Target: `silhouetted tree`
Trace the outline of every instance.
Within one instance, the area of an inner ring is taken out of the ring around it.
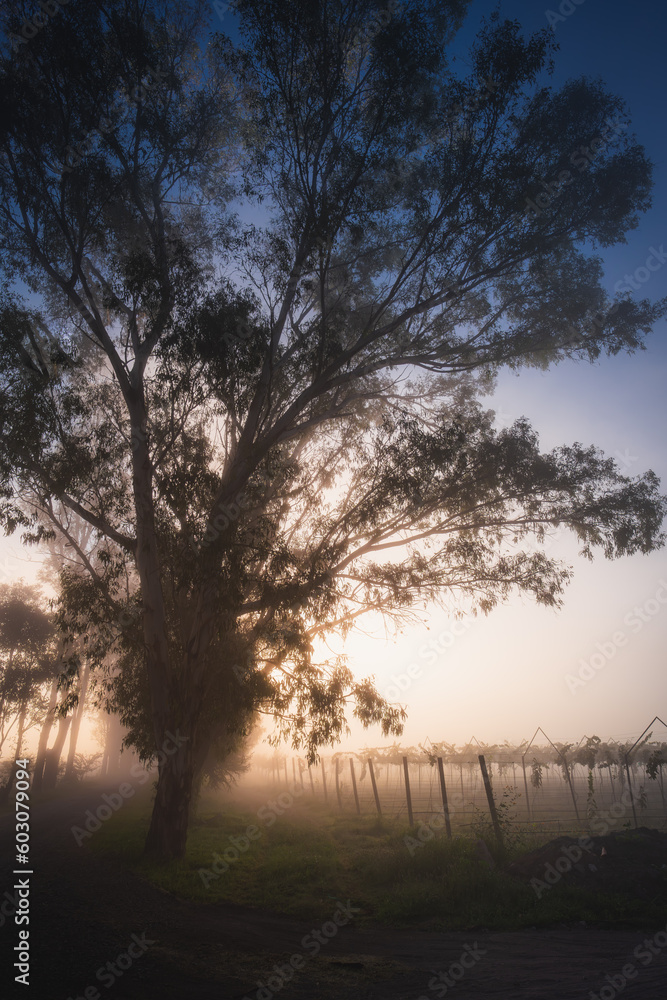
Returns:
[[[587,556],[599,547],[608,558],[657,547],[665,507],[652,472],[630,480],[594,448],[577,444],[544,454],[525,420],[499,433],[476,399],[502,366],[540,365],[637,349],[662,308],[604,293],[600,260],[580,249],[618,243],[649,203],[650,164],[629,132],[623,103],[598,84],[578,79],[557,92],[537,85],[553,44],[547,31],[524,41],[516,24],[494,18],[482,27],[467,78],[455,75],[447,58],[467,4],[459,0],[382,5],[364,0],[237,0],[240,42],[207,33],[208,3],[166,0],[71,3],[26,45],[14,41],[1,66],[0,247],[8,283],[1,317],[3,518],[37,542],[52,530],[67,535],[70,514],[93,526],[95,559],[78,550],[81,570],[63,574],[72,636],[94,615],[125,662],[113,687],[133,718],[136,742],[154,754],[176,730],[185,737],[177,752],[162,757],[147,850],[163,858],[183,855],[193,784],[219,726],[238,730],[259,706],[310,753],[340,735],[349,699],[362,722],[399,734],[403,713],[338,662],[316,663],[312,644],[318,635],[347,630],[370,609],[404,622],[420,604],[462,593],[485,612],[516,588],[554,606],[569,572],[543,553],[521,552],[521,540],[561,524],[575,531]],[[25,2],[4,17],[17,38]],[[41,304],[28,306],[15,293],[21,281]]]
[[[20,582],[12,585],[0,584],[0,752],[10,737],[15,739],[13,746],[14,760],[22,756],[25,733],[41,722],[47,708],[43,688],[57,672],[55,630],[51,617],[43,610],[39,589]],[[2,793],[7,794],[14,778],[11,773]]]

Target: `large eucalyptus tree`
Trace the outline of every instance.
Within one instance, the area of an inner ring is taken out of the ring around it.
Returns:
[[[516,587],[555,605],[569,571],[540,551],[522,551],[520,541],[562,524],[576,532],[587,555],[599,547],[608,558],[657,547],[665,507],[652,472],[630,480],[594,448],[575,444],[544,455],[525,420],[499,433],[477,400],[501,369],[636,350],[661,308],[604,293],[597,249],[620,241],[649,203],[651,165],[630,133],[623,104],[596,83],[578,79],[556,92],[539,84],[552,47],[548,32],[524,41],[517,25],[493,19],[482,28],[465,78],[449,60],[467,4],[462,0],[379,4],[364,0],[238,0],[222,26],[200,0],[72,0],[35,33],[21,27],[31,5],[19,2],[6,18],[7,47],[1,70],[0,248],[6,280],[1,326],[3,518],[35,540],[54,530],[68,540],[80,568],[64,572],[65,624],[81,633],[89,620],[120,657],[115,692],[138,745],[151,754],[178,731],[178,751],[162,755],[147,850],[166,858],[184,854],[192,785],[212,746],[228,747],[260,707],[311,754],[342,731],[348,700],[361,720],[398,734],[404,714],[339,662],[316,663],[315,638],[348,629],[369,609],[406,621],[418,605],[462,593],[485,612]],[[79,549],[70,519],[81,518],[95,529],[94,545]]]

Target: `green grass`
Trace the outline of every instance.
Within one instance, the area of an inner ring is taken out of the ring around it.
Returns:
[[[610,926],[647,924],[664,917],[660,906],[654,915],[644,902],[577,889],[559,883],[538,899],[531,887],[479,861],[472,838],[459,836],[451,841],[440,835],[410,852],[404,840],[415,833],[397,822],[363,817],[333,815],[309,803],[297,803],[268,827],[252,810],[226,804],[221,813],[219,803],[204,802],[191,828],[185,860],[164,865],[153,864],[140,857],[150,812],[150,799],[143,797],[127,803],[89,842],[92,851],[117,855],[139,875],[182,898],[207,903],[224,901],[272,910],[305,919],[327,920],[338,899],[358,907],[357,924],[375,923],[433,929],[509,929],[584,921]],[[222,855],[252,824],[260,829],[259,835],[220,875],[201,880],[200,869],[213,875],[214,854]],[[537,845],[533,843],[513,846],[510,857]]]

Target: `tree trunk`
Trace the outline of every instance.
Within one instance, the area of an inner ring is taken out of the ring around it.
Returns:
[[[167,635],[166,613],[161,583],[161,566],[156,532],[152,466],[147,434],[148,418],[142,385],[140,381],[126,395],[132,435],[132,468],[133,492],[136,514],[136,540],[135,557],[142,595],[142,621],[155,745],[158,752],[164,744],[171,719],[170,706],[171,684]],[[172,755],[159,757],[159,775],[155,802],[144,851],[159,860],[182,857],[185,850],[193,776],[190,745],[187,741]]]
[[[114,779],[120,774],[120,758],[123,738],[122,727],[119,716],[111,713],[105,748],[106,764],[105,777]]]
[[[43,788],[55,788],[57,780],[59,763],[62,752],[71,720],[70,716],[60,718],[56,737],[53,747],[47,752],[43,776]]]
[[[74,774],[74,763],[79,733],[84,711],[90,672],[90,663],[87,661],[80,680],[79,697],[77,708],[72,718],[68,756],[65,773],[65,780],[69,780],[73,778]]]
[[[157,749],[163,744],[169,723],[170,681],[166,613],[160,575],[161,566],[155,524],[155,512],[152,463],[148,441],[148,416],[144,396],[143,386],[141,382],[129,391],[126,398],[131,425],[133,493],[136,513],[136,538],[135,559],[142,595],[142,620],[154,736]]]
[[[24,731],[25,719],[27,712],[27,703],[23,703],[21,707],[18,720],[18,725],[17,742],[14,756],[14,760],[20,759],[21,755]],[[0,792],[0,801],[4,802],[8,800],[15,780],[15,770],[13,765],[10,770],[6,781]]]
[[[197,813],[205,772],[207,765],[216,763],[211,747],[211,740],[202,740],[200,737],[194,754],[194,776],[192,788],[190,808],[190,815],[193,816]]]
[[[18,725],[17,741],[14,759],[17,760],[21,757],[22,747],[24,732],[25,720],[27,712],[27,703],[23,703],[20,710]]]
[[[145,844],[144,853],[158,860],[165,861],[184,858],[190,812],[195,786],[195,757],[192,739],[187,739],[172,753],[168,755],[163,753],[160,761],[156,795],[150,825]]]
[[[53,723],[54,715],[57,701],[58,687],[58,678],[56,675],[53,680],[51,688],[49,705],[42,726],[39,739],[32,788],[36,791],[42,787],[44,769],[46,758],[48,741]]]
[[[102,779],[106,777],[109,763],[109,736],[111,725],[111,715],[107,712],[103,712],[100,717],[100,722],[103,727],[103,733],[104,741],[102,759],[100,766],[100,772],[98,777]]]
[[[153,728],[159,763],[159,771],[155,803],[144,850],[146,854],[160,860],[184,857],[196,767],[194,748],[202,696],[202,675],[205,664],[205,652],[217,627],[214,611],[218,597],[216,583],[210,582],[201,588],[185,654],[182,675],[185,681],[183,690],[175,690],[170,669],[167,618],[161,582],[161,563],[155,523],[155,507],[153,491],[153,470],[147,432],[148,418],[141,376],[126,394],[132,437],[132,470],[133,492],[136,514],[136,546],[134,551],[142,598],[142,620]],[[171,754],[164,754],[163,748],[170,732],[179,729],[188,739]],[[212,551],[208,549],[208,558],[213,567],[216,561]],[[179,705],[179,718],[175,719],[172,705]]]
[[[164,728],[162,742],[158,743],[159,767],[156,795],[151,821],[143,852],[154,859],[166,861],[184,857],[194,792],[196,798],[197,778],[206,756],[199,731],[199,722],[205,694],[203,672],[206,661],[206,652],[215,630],[213,607],[216,589],[210,584],[201,588],[184,659],[182,676],[187,679],[177,701],[180,708],[179,719],[169,718],[170,725]],[[163,752],[165,737],[178,731],[184,739],[173,752]]]

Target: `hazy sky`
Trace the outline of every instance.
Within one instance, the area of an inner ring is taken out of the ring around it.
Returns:
[[[380,691],[408,706],[409,718],[402,742],[413,745],[427,738],[462,743],[474,735],[483,742],[520,741],[541,725],[554,740],[596,734],[604,738],[637,735],[657,713],[667,720],[667,689],[664,654],[667,619],[667,555],[665,550],[610,563],[601,558],[592,564],[577,556],[576,542],[561,535],[548,549],[574,566],[576,576],[566,592],[564,609],[556,613],[517,598],[485,618],[471,618],[457,624],[436,611],[426,625],[406,631],[394,641],[385,642],[378,622],[373,623],[375,636],[353,637],[344,647],[357,674],[375,673]],[[663,320],[647,340],[647,351],[596,363],[562,365],[546,373],[529,371],[501,377],[493,405],[500,424],[525,414],[539,433],[545,449],[575,440],[598,445],[621,461],[626,472],[633,475],[651,468],[667,483],[666,423],[667,326]],[[655,0],[632,5],[608,0],[565,1],[560,7],[573,12],[554,25],[558,44],[554,86],[573,76],[599,77],[628,103],[636,133],[655,165],[654,204],[625,244],[603,253],[606,283],[611,294],[616,282],[642,268],[653,249],[662,252],[667,244],[667,133],[664,106],[664,42],[667,32],[667,9]],[[0,583],[19,575],[33,580],[35,572],[15,539],[0,544]],[[525,0],[499,3],[501,14],[518,19],[528,32],[547,26],[548,7]],[[475,2],[456,48],[463,58],[481,16],[492,11],[496,3]],[[660,267],[636,294],[654,301],[667,295],[667,266]],[[356,724],[348,747],[375,746],[385,742],[377,729],[365,732]]]

